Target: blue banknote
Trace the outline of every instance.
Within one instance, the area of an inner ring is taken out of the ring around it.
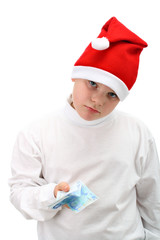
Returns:
[[[67,204],[70,209],[77,213],[81,211],[89,205],[96,201],[98,198],[83,182],[79,180],[73,185],[71,187],[69,192],[58,191],[57,197],[57,201],[50,205],[49,207],[53,209],[56,209],[66,204]]]

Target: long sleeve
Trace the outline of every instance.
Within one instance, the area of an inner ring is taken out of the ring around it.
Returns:
[[[38,140],[38,134],[30,131],[22,131],[18,136],[14,147],[13,154],[12,162],[11,164],[12,176],[9,180],[9,184],[11,189],[10,199],[12,203],[26,218],[31,219],[35,219],[39,221],[43,221],[48,220],[55,216],[58,210],[53,210],[48,208],[48,205],[54,202],[55,200],[53,192],[56,184],[54,183],[48,183],[43,177],[42,171],[43,165],[43,155],[40,148]]]
[[[143,153],[140,157],[142,161],[141,175],[141,179],[139,183],[137,185],[137,202],[139,210],[143,223],[145,231],[146,236],[145,240],[159,240],[160,238],[160,165],[155,144],[153,139],[144,150],[144,155]]]

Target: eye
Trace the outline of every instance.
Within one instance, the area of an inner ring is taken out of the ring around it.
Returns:
[[[89,81],[89,84],[93,87],[97,87],[97,84],[95,82],[91,81]]]
[[[108,95],[109,97],[114,98],[118,98],[118,96],[113,92],[109,92]]]

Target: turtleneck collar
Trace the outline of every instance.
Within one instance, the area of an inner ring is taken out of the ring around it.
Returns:
[[[75,109],[71,106],[72,100],[72,95],[70,95],[70,96],[67,100],[66,107],[65,105],[64,112],[65,116],[70,120],[76,125],[82,126],[85,127],[89,127],[100,126],[107,123],[112,121],[115,118],[116,112],[115,110],[111,112],[111,113],[104,117],[96,120],[88,121],[80,117],[80,116]]]

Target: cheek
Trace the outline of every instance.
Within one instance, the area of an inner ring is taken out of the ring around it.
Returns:
[[[111,105],[110,110],[113,111],[116,107],[118,105],[119,101],[113,101],[113,103]]]
[[[112,101],[114,102],[108,102],[105,107],[104,110],[105,113],[109,113],[113,111],[115,109],[119,102],[115,101],[117,102]]]
[[[85,89],[81,86],[77,87],[73,90],[73,91],[72,95],[74,103],[76,104],[74,105],[78,104],[82,104],[86,97],[86,93]]]
[[[72,94],[72,97],[75,108],[76,107],[81,104],[81,100],[82,102],[81,98],[81,94],[79,93],[80,92],[75,89]]]

